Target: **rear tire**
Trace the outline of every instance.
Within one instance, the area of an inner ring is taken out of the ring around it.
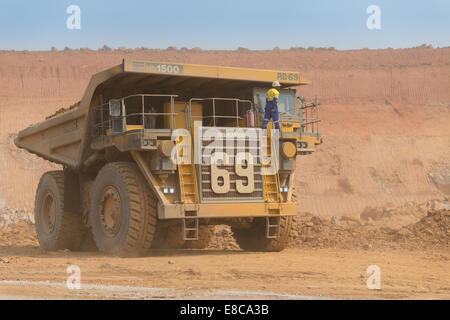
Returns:
[[[154,237],[157,214],[156,206],[157,201],[147,182],[140,172],[136,164],[128,162],[114,162],[106,165],[101,169],[95,180],[91,204],[90,216],[92,227],[92,232],[96,245],[101,252],[125,256],[132,255],[141,255],[147,253]]]
[[[233,236],[241,249],[248,251],[282,251],[289,243],[290,236],[293,225],[294,219],[292,216],[282,216],[280,219],[280,235],[276,238],[266,238],[266,218],[254,218],[250,229],[239,229],[232,227]]]
[[[74,251],[79,249],[83,235],[84,227],[82,220],[81,214],[73,213],[64,211],[64,175],[63,171],[52,171],[44,174],[41,178],[36,192],[35,205],[35,227],[39,243],[41,248],[48,251],[53,251],[67,249]]]

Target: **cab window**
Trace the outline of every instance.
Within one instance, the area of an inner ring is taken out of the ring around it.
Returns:
[[[284,114],[294,116],[296,115],[296,105],[295,90],[285,89],[280,90],[280,95],[278,99],[278,110],[280,114]],[[266,93],[270,88],[256,88],[254,91],[254,100],[255,104],[258,109],[258,111],[264,113],[266,102]]]

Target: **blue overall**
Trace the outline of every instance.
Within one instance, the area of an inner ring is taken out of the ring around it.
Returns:
[[[271,118],[272,118],[276,129],[280,131],[279,120],[279,115],[277,103],[277,99],[275,98],[271,101],[266,100],[265,113],[263,125],[262,124],[262,129],[266,129],[267,125]]]

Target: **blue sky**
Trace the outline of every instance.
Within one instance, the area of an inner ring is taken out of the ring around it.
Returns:
[[[0,0],[0,49],[31,50],[47,50],[54,46],[61,49],[67,46],[73,48],[87,47],[96,49],[106,44],[113,48],[121,46],[131,47],[165,48],[169,46],[210,49],[235,49],[239,47],[254,49],[271,49],[276,46],[287,49],[293,46],[334,47],[338,49],[404,47],[431,44],[437,47],[450,46],[450,0],[409,1],[403,0],[277,0],[273,1],[261,0],[208,0],[157,0],[123,0],[39,0]],[[381,10],[381,30],[368,30],[366,26],[366,8],[370,5],[378,5]],[[81,8],[81,30],[68,30],[65,22],[69,16],[66,12],[67,7],[73,4]]]

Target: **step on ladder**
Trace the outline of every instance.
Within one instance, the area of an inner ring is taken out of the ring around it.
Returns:
[[[191,241],[198,240],[199,226],[198,218],[187,218],[183,219],[183,234],[184,240]]]
[[[185,204],[193,204],[198,203],[198,193],[195,164],[192,160],[192,155],[190,163],[184,163],[183,149],[177,146],[182,142],[183,137],[179,137],[182,139],[176,141],[176,152],[180,186],[180,192],[181,202]],[[185,217],[182,222],[182,227],[183,239],[189,241],[198,240],[198,228],[199,224],[196,211],[185,211]]]
[[[262,139],[263,143],[263,148],[266,148],[267,154],[262,156],[266,161],[263,160],[262,166],[264,175],[265,195],[265,202],[280,202],[280,183],[279,176],[277,158],[276,154],[273,158],[272,153],[273,144],[271,132],[269,128],[267,131],[267,139]],[[269,169],[277,171],[274,173],[269,171]],[[270,161],[267,160],[270,159]]]
[[[266,219],[266,238],[275,238],[279,237],[280,233],[280,217],[278,216],[271,216],[273,217],[267,216]]]
[[[183,149],[178,147],[182,140],[178,140],[176,144],[177,146],[176,152],[177,156],[178,170],[179,175],[180,187],[181,203],[198,203],[197,180],[196,182],[195,166],[191,159],[190,163],[184,163],[183,153]]]

